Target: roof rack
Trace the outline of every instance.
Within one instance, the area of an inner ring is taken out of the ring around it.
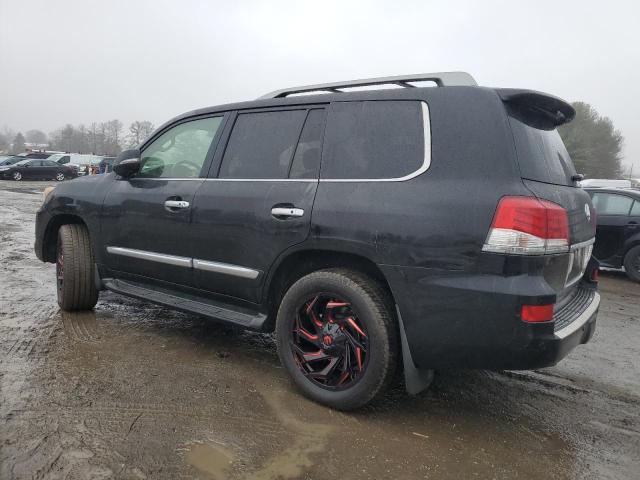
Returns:
[[[411,84],[412,82],[431,81],[440,87],[447,86],[477,86],[477,82],[469,73],[463,72],[440,72],[436,73],[429,73],[397,76],[381,77],[321,84],[288,88],[274,91],[259,97],[259,99],[264,99],[283,98],[293,94],[312,92],[344,93],[339,89],[365,86],[386,85],[395,85],[407,88],[415,88],[416,86]]]

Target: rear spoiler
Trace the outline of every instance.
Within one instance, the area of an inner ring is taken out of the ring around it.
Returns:
[[[575,110],[569,103],[555,96],[531,90],[517,89],[496,89],[496,92],[504,103],[511,115],[537,128],[548,129],[552,129],[558,126],[568,123],[574,119],[576,114]]]

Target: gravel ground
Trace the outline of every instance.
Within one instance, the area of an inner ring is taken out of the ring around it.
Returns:
[[[39,263],[33,252],[34,214],[40,203],[44,182],[0,182],[0,479],[180,478],[239,479],[359,479],[560,478],[627,479],[640,478],[640,287],[617,271],[601,275],[602,304],[594,339],[578,348],[556,367],[530,372],[439,371],[430,390],[411,398],[398,389],[392,390],[379,405],[349,414],[332,411],[303,399],[292,387],[278,361],[271,336],[243,332],[199,318],[103,292],[94,312],[70,314],[59,311],[55,300],[54,265]]]

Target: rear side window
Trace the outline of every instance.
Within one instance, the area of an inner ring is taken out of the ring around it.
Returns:
[[[288,110],[282,111],[247,113],[239,114],[234,125],[222,162],[219,177],[244,179],[263,178],[279,179],[287,177],[296,146],[307,114],[307,110]]]
[[[513,134],[519,164],[522,177],[531,180],[560,185],[576,186],[571,177],[576,174],[575,168],[562,140],[556,129],[548,130],[539,129],[524,123],[510,115],[509,120]]]
[[[595,193],[592,198],[594,206],[598,215],[628,215],[632,206],[633,200],[632,198],[622,195],[603,193]]]
[[[403,177],[416,171],[423,165],[425,156],[425,141],[421,102],[415,101],[366,101],[364,102],[339,102],[333,104],[327,123],[321,173],[321,177],[327,179],[386,179]]]

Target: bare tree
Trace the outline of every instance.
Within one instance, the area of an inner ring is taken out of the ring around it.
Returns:
[[[14,137],[13,142],[12,149],[13,153],[20,153],[24,151],[25,149],[25,139],[22,133],[18,132],[18,134]]]
[[[129,133],[127,137],[127,143],[128,147],[133,148],[137,146],[148,138],[154,130],[154,126],[151,122],[147,121],[135,121],[131,123],[129,129]]]
[[[47,135],[40,130],[33,129],[26,132],[25,135],[26,141],[30,143],[43,145],[47,143]]]

